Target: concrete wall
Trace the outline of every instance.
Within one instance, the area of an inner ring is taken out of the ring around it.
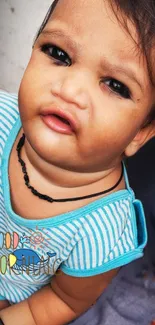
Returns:
[[[52,0],[0,0],[0,88],[10,91],[15,92],[18,90],[19,84],[23,74],[25,68],[28,62],[31,52],[32,43],[37,30],[42,22],[43,19],[48,9],[51,4]]]

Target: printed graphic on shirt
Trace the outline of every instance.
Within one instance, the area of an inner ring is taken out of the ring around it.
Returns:
[[[7,255],[2,255],[0,259],[0,272],[2,275],[6,274],[7,270],[13,271],[17,276],[25,272],[32,275],[48,274],[55,273],[54,267],[58,259],[56,259],[56,253],[54,252],[48,251],[48,247],[47,243],[48,237],[45,241],[45,237],[41,231],[40,231],[37,226],[35,231],[30,230],[32,234],[29,236],[24,233],[23,232],[23,236],[19,236],[16,232],[10,233],[9,232],[5,233],[0,232],[0,249],[5,249],[9,251]],[[50,268],[52,264],[53,266],[52,273]],[[26,245],[26,247],[23,246]]]

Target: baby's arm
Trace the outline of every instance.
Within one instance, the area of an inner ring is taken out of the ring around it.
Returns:
[[[5,308],[6,308],[10,305],[8,301],[6,300],[0,300],[0,311]]]
[[[113,277],[117,274],[118,270],[119,269],[115,269],[103,274],[91,277],[85,278],[72,277],[62,273],[54,277],[50,285],[45,287],[34,294],[26,300],[18,304],[12,306],[5,309],[0,312],[0,317],[3,321],[5,325],[18,325],[16,324],[25,325],[62,325],[67,324],[76,318],[90,307],[96,300],[101,294],[111,281]]]

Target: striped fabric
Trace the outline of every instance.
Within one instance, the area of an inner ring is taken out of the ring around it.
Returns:
[[[6,299],[12,303],[16,303],[25,299],[46,284],[50,282],[52,276],[60,269],[65,273],[72,276],[82,277],[92,276],[126,264],[142,256],[147,237],[146,232],[145,220],[142,206],[140,202],[135,199],[132,190],[128,188],[99,199],[79,209],[47,219],[31,220],[25,219],[14,213],[11,205],[8,176],[8,162],[12,146],[21,127],[21,123],[18,110],[17,96],[0,91],[0,248],[1,252],[0,257],[0,291],[1,299]]]

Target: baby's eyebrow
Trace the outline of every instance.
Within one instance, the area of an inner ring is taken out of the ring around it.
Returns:
[[[141,81],[139,79],[137,75],[132,68],[128,67],[127,64],[128,63],[117,64],[109,62],[109,60],[108,59],[104,57],[102,60],[101,65],[101,67],[109,73],[116,73],[121,74],[128,77],[132,80],[137,83],[141,90],[142,92],[144,89],[144,88]]]
[[[46,29],[46,28],[42,31],[41,35],[50,37],[54,37],[63,39],[66,43],[66,44],[68,47],[69,48],[73,51],[78,51],[81,47],[81,45],[73,40],[66,32],[65,34],[62,30],[50,29]]]

